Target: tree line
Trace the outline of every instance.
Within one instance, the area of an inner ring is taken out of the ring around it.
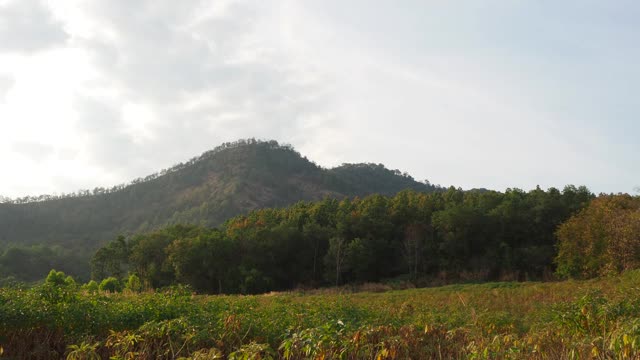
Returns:
[[[527,280],[551,278],[556,270],[557,244],[556,229],[590,204],[594,196],[586,187],[567,186],[562,190],[551,188],[545,191],[539,188],[526,192],[519,189],[509,189],[504,192],[482,190],[466,191],[452,187],[443,191],[427,193],[408,190],[393,196],[373,195],[361,198],[330,199],[314,202],[301,202],[285,208],[266,208],[235,217],[216,228],[180,224],[126,238],[121,236],[97,251],[91,261],[92,277],[96,280],[112,277],[123,279],[135,273],[148,289],[180,283],[189,285],[199,292],[216,293],[255,293],[299,287],[312,287],[392,280],[410,281],[420,285],[461,281],[508,280]]]

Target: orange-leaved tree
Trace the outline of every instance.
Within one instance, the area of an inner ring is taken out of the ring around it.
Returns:
[[[558,238],[557,272],[561,277],[586,278],[615,273],[640,267],[640,198],[625,194],[617,195],[602,195],[595,199],[584,209],[559,226],[556,234]]]

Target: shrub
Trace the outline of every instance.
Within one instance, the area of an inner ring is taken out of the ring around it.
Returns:
[[[140,279],[137,275],[133,274],[130,274],[125,285],[125,288],[131,291],[138,292],[142,290],[142,283]]]
[[[97,282],[94,280],[92,280],[87,283],[83,285],[82,284],[82,289],[85,290],[90,293],[95,293],[99,290],[99,286]]]
[[[105,279],[100,283],[99,288],[101,291],[112,292],[121,292],[122,290],[122,285],[120,281],[116,278],[114,277],[109,277]]]

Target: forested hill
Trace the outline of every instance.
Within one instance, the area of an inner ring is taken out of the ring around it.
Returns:
[[[37,197],[18,199],[0,204],[0,246],[11,244],[30,245],[35,244],[60,245],[68,249],[91,251],[120,234],[147,231],[167,224],[182,223],[216,226],[229,218],[258,208],[285,206],[301,200],[319,200],[325,197],[359,196],[375,193],[391,195],[405,189],[431,191],[435,189],[431,184],[418,182],[406,174],[374,164],[348,164],[332,169],[321,168],[298,153],[292,147],[272,141],[258,141],[251,139],[224,144],[185,163],[128,184],[105,189],[101,188],[61,197]]]

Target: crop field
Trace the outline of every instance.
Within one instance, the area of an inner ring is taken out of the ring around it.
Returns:
[[[217,296],[195,295],[183,288],[173,288],[164,292],[120,293],[88,292],[73,285],[42,285],[27,289],[8,288],[0,290],[0,342],[3,358],[57,359],[383,359],[640,359],[640,271],[631,271],[619,276],[594,280],[539,283],[500,283],[453,285],[434,288],[385,291],[382,285],[371,286],[359,292],[328,290],[280,293],[252,296]]]

